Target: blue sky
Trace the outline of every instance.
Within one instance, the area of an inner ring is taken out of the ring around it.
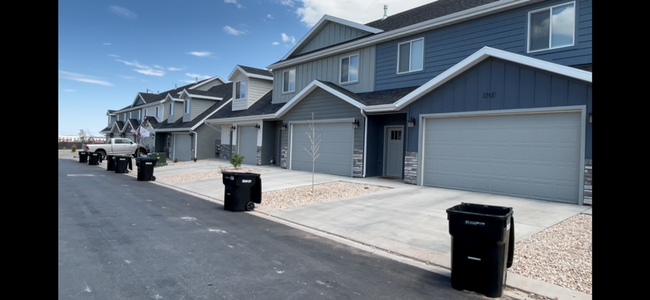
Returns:
[[[389,5],[388,14],[394,14],[430,2],[425,0],[306,0],[302,1],[282,0],[163,0],[117,1],[59,0],[58,62],[59,102],[58,135],[77,135],[81,128],[99,137],[99,131],[107,126],[107,109],[120,109],[131,104],[139,92],[163,91],[208,77],[219,76],[225,80],[237,64],[251,67],[264,68],[282,58],[309,30],[325,13],[334,16],[363,24],[381,18],[384,4]]]

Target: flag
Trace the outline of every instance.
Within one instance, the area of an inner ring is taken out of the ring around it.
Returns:
[[[142,128],[140,128],[140,133],[141,137],[145,138],[148,137],[149,137],[150,133],[146,129]]]

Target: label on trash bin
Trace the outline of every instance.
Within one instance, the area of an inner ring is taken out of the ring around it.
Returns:
[[[250,183],[253,181],[249,179],[244,179],[243,178],[242,183]]]
[[[507,228],[506,226],[506,230],[510,230],[511,223],[508,223]]]
[[[479,258],[468,256],[468,259],[479,261],[481,261],[481,259]]]
[[[146,165],[150,165],[153,163],[149,162],[145,162]]]
[[[465,220],[465,224],[468,225],[485,226],[485,223],[484,222],[480,222],[476,221]]]

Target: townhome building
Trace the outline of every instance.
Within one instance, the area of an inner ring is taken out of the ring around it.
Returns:
[[[591,204],[592,122],[592,1],[488,0],[440,0],[391,16],[386,8],[383,17],[366,25],[326,15],[281,59],[267,67],[275,77],[269,105],[282,105],[279,109],[266,117],[262,125],[280,128],[277,141],[281,167],[290,169],[312,171],[311,157],[302,148],[309,143],[307,134],[313,112],[317,132],[321,133],[320,154],[315,166],[316,172],[358,177],[378,176],[400,178],[408,183],[578,204]]]

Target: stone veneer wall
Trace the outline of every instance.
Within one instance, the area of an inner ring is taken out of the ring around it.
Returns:
[[[359,178],[363,177],[363,150],[354,149],[353,154],[353,168],[352,177],[356,177]]]
[[[583,204],[586,205],[592,205],[592,160],[590,159],[586,159],[585,162],[584,187],[583,200]]]
[[[406,152],[404,164],[404,182],[406,183],[413,184],[417,184],[417,166],[418,168],[417,152]]]
[[[261,165],[261,149],[263,149],[259,146],[257,146],[256,161],[258,162],[255,164],[260,165]]]
[[[281,151],[281,158],[280,162],[281,164],[281,168],[287,169],[288,168],[287,161],[288,147],[284,146]]]
[[[231,149],[229,144],[221,144],[221,147],[219,157],[220,159],[224,159],[229,160],[231,157]]]

